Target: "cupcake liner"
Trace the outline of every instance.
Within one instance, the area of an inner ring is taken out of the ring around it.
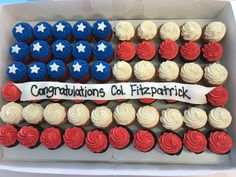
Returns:
[[[31,44],[35,39],[35,37],[33,35],[32,37],[25,40],[23,41],[27,44]]]
[[[54,42],[54,38],[52,34],[51,36],[46,39],[46,40],[50,45]]]
[[[87,83],[91,78],[91,73],[89,70],[89,74],[88,74],[82,78],[78,79],[72,77],[73,80],[77,83]]]
[[[97,37],[94,36],[95,41],[98,42],[101,40],[105,40],[109,42],[111,41],[113,33],[113,31],[111,31],[105,38],[101,38]]]

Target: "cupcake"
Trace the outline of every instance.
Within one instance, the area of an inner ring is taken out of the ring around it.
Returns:
[[[117,22],[116,22],[114,27],[114,31],[116,38],[120,41],[131,41],[133,38],[135,34],[135,31],[133,26],[130,22],[126,21],[119,21]]]
[[[137,112],[137,120],[140,125],[145,128],[151,129],[155,127],[158,124],[159,120],[159,114],[155,107],[147,105],[147,106],[140,107]]]
[[[36,24],[33,29],[34,36],[39,40],[44,40],[51,44],[53,42],[52,27],[49,23],[45,22],[40,22]]]
[[[90,45],[87,41],[80,41],[76,42],[73,46],[72,55],[74,56],[75,60],[83,60],[88,62],[91,61],[92,57],[92,49]]]
[[[162,42],[159,47],[158,52],[159,56],[164,60],[173,60],[177,57],[179,48],[176,42],[170,40],[166,40]]]
[[[2,121],[8,124],[16,124],[14,125],[21,123],[23,121],[23,117],[22,115],[23,107],[19,104],[14,102],[10,102],[2,106],[0,114],[1,120],[2,118]]]
[[[162,116],[161,114],[160,120],[162,123],[163,127],[169,130],[175,131],[181,128],[183,124],[183,118],[182,114],[179,110],[172,108],[167,108],[167,109],[162,111]]]
[[[197,154],[201,153],[205,151],[207,147],[207,140],[204,134],[201,132],[197,130],[188,130],[188,131],[184,133],[183,142],[184,145],[189,151],[194,153]]]
[[[212,91],[207,94],[207,99],[209,103],[213,106],[218,107],[218,106],[222,106],[226,105],[229,99],[229,95],[227,89],[223,88],[225,87],[219,86],[217,87],[215,87]]]
[[[180,35],[180,29],[178,25],[174,22],[166,22],[162,24],[159,30],[159,35],[162,40],[170,40],[175,41],[179,39]]]
[[[63,140],[65,145],[70,148],[73,149],[79,149],[85,144],[85,140],[86,134],[85,130],[79,127],[71,127],[66,129],[63,135]]]
[[[158,75],[161,80],[167,82],[176,81],[179,75],[179,67],[175,62],[171,61],[166,61],[161,63],[158,69]]]
[[[122,60],[129,62],[134,58],[136,54],[136,50],[135,45],[130,42],[122,42],[118,44],[116,48],[116,54],[119,59]]]
[[[76,126],[87,126],[89,124],[90,120],[90,111],[88,107],[83,104],[75,104],[69,108],[67,114],[68,121],[72,124]]]
[[[13,36],[17,41],[24,42],[28,44],[29,44],[34,40],[33,31],[33,30],[30,24],[23,22],[19,22],[21,23],[18,23],[13,27],[12,32]]]
[[[50,150],[54,150],[60,148],[63,144],[62,133],[60,129],[55,127],[49,127],[51,128],[47,128],[43,130],[40,136],[40,141],[42,145]]]
[[[47,69],[45,64],[41,62],[33,62],[29,65],[28,66],[27,72],[30,79],[30,80],[35,81],[44,81],[48,79],[47,73]]]
[[[151,21],[147,20],[142,22],[141,22],[137,28],[136,31],[137,31],[137,35],[140,41],[141,40],[150,41],[150,40],[154,39],[157,33],[157,28],[156,24]]]
[[[150,81],[154,80],[156,72],[156,70],[154,66],[151,62],[142,60],[142,61],[137,62],[134,66],[134,74],[137,80],[142,81]]]
[[[116,79],[116,80],[120,82],[124,82],[129,81],[132,77],[132,68],[130,64],[125,61],[119,61],[115,63],[112,70],[113,74],[113,75]]]
[[[103,105],[107,105],[109,101],[107,100],[91,100],[93,103],[99,106]]]
[[[211,109],[210,113],[209,111],[208,120],[209,124],[214,128],[219,129],[226,129],[229,125],[230,127],[231,121],[232,123],[232,118],[231,113],[226,109],[221,107],[217,107],[212,109]]]
[[[21,91],[15,86],[13,82],[9,82],[5,84],[4,84],[2,88],[1,89],[1,94],[5,101],[11,102],[18,101],[20,99],[21,95]]]
[[[14,61],[18,61],[26,63],[26,64],[30,62],[31,59],[28,45],[22,42],[17,42],[13,44],[12,44],[10,48],[9,49],[9,54]]]
[[[204,29],[203,35],[203,39],[210,42],[219,42],[224,38],[226,31],[226,25],[219,21],[215,21],[217,22],[213,22],[207,25]]]
[[[73,39],[72,33],[72,29],[71,25],[67,22],[63,20],[56,22],[53,26],[53,31],[52,29],[53,36],[57,39],[63,39],[71,42]]]
[[[124,126],[116,125],[118,126],[113,127],[109,132],[109,137],[108,135],[109,142],[114,148],[120,150],[124,149],[130,145],[132,141],[133,138],[132,131],[128,128]]]
[[[47,65],[47,72],[50,78],[55,81],[65,81],[67,79],[68,75],[68,71],[67,67],[63,61],[59,60],[51,60]]]
[[[92,110],[91,116],[91,120],[94,125],[95,126],[99,128],[105,128],[109,127],[112,123],[113,121],[113,117],[112,112],[108,107],[104,106],[99,106]]]
[[[92,30],[90,25],[87,21],[83,20],[78,20],[73,26],[72,31],[74,38],[79,41],[79,40],[83,40],[90,41],[92,40]]]
[[[170,155],[178,155],[182,152],[183,146],[182,140],[181,139],[178,134],[177,134],[173,132],[165,132],[161,134],[158,138],[158,144],[161,150],[167,154]]]
[[[14,62],[9,65],[8,65],[6,73],[9,80],[10,80],[14,82],[23,82],[27,81],[28,77],[27,72],[27,68],[25,64],[21,62]]]
[[[60,40],[55,41],[52,45],[52,52],[54,56],[54,58],[59,59],[65,62],[69,62],[71,60],[71,56],[72,48],[69,42],[66,40],[58,39]]]
[[[91,76],[91,73],[90,68],[87,62],[82,60],[75,60],[71,63],[70,63],[69,67],[69,71],[70,75],[73,79],[75,82],[84,83],[85,83],[90,80]]]
[[[94,22],[92,29],[92,31],[96,41],[104,40],[109,41],[111,40],[112,36],[112,27],[108,20],[104,19],[98,19],[98,20]]]
[[[219,43],[210,42],[206,44],[205,44],[203,48],[202,49],[204,59],[208,62],[213,62],[217,61],[221,59],[223,55],[223,46]]]
[[[189,21],[185,23],[181,28],[181,34],[182,38],[186,41],[197,41],[199,38],[200,40],[200,38],[202,34],[202,30],[201,26],[197,23],[193,21]]]
[[[198,82],[202,79],[203,75],[203,70],[200,65],[197,64],[192,62],[193,63],[186,63],[181,67],[180,74],[181,78],[184,82],[193,84]]]
[[[210,132],[210,134],[208,138],[208,147],[210,151],[216,154],[221,154],[219,155],[228,154],[230,152],[233,145],[233,141],[229,134],[224,131],[212,131],[214,132]]]
[[[86,146],[88,149],[90,151],[94,153],[102,153],[106,151],[108,149],[109,145],[108,139],[106,134],[105,131],[97,129],[93,129],[93,130],[87,132],[87,134],[85,142]]]
[[[206,125],[207,121],[208,118],[206,113],[203,109],[196,107],[190,107],[189,109],[184,111],[184,121],[186,126],[193,129],[200,129],[204,127]]]
[[[117,123],[117,124],[121,125],[125,125],[126,126],[132,124],[135,120],[136,115],[136,111],[132,104],[130,103],[122,103],[118,105],[117,105],[114,110],[114,118]]]
[[[114,50],[111,43],[108,42],[104,40],[102,40],[94,44],[93,49],[93,53],[94,57],[98,60],[106,61],[107,62],[111,62],[114,57]]]
[[[10,148],[10,147],[14,147],[19,143],[17,139],[17,135],[18,131],[16,127],[12,125],[2,125],[4,126],[0,126],[0,145],[2,145],[2,146]]]
[[[142,60],[150,61],[151,60],[155,57],[156,53],[156,50],[154,44],[151,44],[153,43],[146,41],[142,41],[144,42],[139,43],[136,48],[136,53],[138,57]]]
[[[180,50],[180,54],[183,60],[187,61],[188,62],[194,61],[198,59],[200,55],[201,51],[199,44],[195,42],[191,41],[190,42],[186,42],[181,46]]]
[[[48,63],[51,59],[52,55],[51,50],[51,48],[47,42],[42,40],[37,40],[33,42],[30,46],[30,51],[33,58],[34,59],[41,62]]]
[[[222,65],[218,63],[215,63],[211,64],[206,67],[205,66],[204,72],[205,70],[204,74],[204,78],[207,83],[211,85],[216,86],[223,85],[226,81],[228,76],[228,72],[226,68]]]
[[[43,121],[43,112],[44,108],[39,104],[35,103],[32,103],[28,105],[23,108],[22,115],[24,119],[24,120],[30,124],[38,124]]]
[[[151,104],[156,101],[156,99],[150,98],[141,98],[137,100],[142,104],[146,104],[144,105],[148,104]]]
[[[140,130],[134,134],[133,145],[138,151],[143,152],[145,153],[150,151],[155,147],[156,143],[156,138],[155,134],[150,130],[142,129]]]
[[[112,72],[109,64],[103,61],[96,61],[98,62],[94,62],[91,67],[91,73],[93,78],[97,81],[101,83],[105,83],[109,81],[110,80],[112,76]]]
[[[50,124],[51,125],[56,125],[56,126],[64,124],[66,121],[66,116],[67,116],[66,112],[66,108],[60,104],[58,103],[52,103],[48,104],[45,108],[43,112],[43,116],[46,122]]]

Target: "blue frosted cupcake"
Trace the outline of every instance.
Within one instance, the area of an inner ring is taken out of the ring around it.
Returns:
[[[92,77],[99,82],[104,83],[108,82],[111,78],[112,75],[110,65],[107,63],[103,61],[98,61],[94,63],[93,63],[91,67],[91,69]]]
[[[72,33],[72,29],[71,25],[67,22],[63,20],[56,22],[53,26],[53,36],[57,39],[63,39],[67,40],[71,42],[73,39]]]
[[[30,46],[30,51],[33,58],[38,61],[46,63],[50,61],[51,57],[52,57],[51,48],[47,42],[42,40],[37,40],[33,42]]]
[[[33,81],[42,81],[47,80],[47,69],[45,64],[41,62],[33,62],[29,65],[28,66],[28,74],[29,78]]]
[[[76,83],[77,82],[81,83],[85,83],[91,78],[90,69],[90,68],[87,62],[83,60],[75,60],[70,64],[69,69],[70,75]]]
[[[88,62],[92,59],[92,49],[90,45],[87,41],[78,41],[80,42],[76,42],[73,47],[72,53],[76,60],[84,60]]]
[[[81,20],[77,21],[73,26],[72,31],[74,36],[76,40],[82,40],[91,41],[92,39],[92,30],[90,25],[87,21]]]
[[[59,81],[65,81],[67,79],[68,75],[68,71],[67,67],[63,61],[55,59],[55,60],[50,61],[47,65],[47,71],[48,75],[52,80]]]
[[[9,49],[9,54],[12,58],[12,59],[16,61],[20,61],[25,63],[29,63],[31,59],[28,45],[25,43],[21,42],[17,42],[12,45],[11,46]]]
[[[52,45],[52,52],[54,56],[54,58],[60,59],[61,60],[65,62],[69,62],[71,59],[71,54],[72,48],[69,42],[66,40],[58,39],[60,40],[55,41]]]
[[[109,24],[108,20],[104,19],[99,19],[93,24],[92,31],[96,41],[103,40],[105,40],[110,41],[112,37],[112,27],[110,23]]]
[[[112,43],[110,43],[106,41],[102,40],[94,44],[93,50],[93,54],[96,59],[99,60],[105,61],[107,62],[111,62],[114,57],[114,50],[111,44]]]
[[[12,32],[14,38],[18,41],[24,42],[28,44],[29,44],[34,40],[33,31],[33,30],[30,24],[23,22],[19,22],[21,23],[18,23],[13,27]]]
[[[52,27],[49,23],[45,22],[40,22],[36,24],[33,29],[34,35],[38,40],[45,40],[49,43],[51,44],[53,42]]]
[[[9,65],[8,65],[6,73],[9,79],[14,82],[23,82],[27,81],[28,78],[27,73],[27,67],[24,63],[20,62],[14,62]]]

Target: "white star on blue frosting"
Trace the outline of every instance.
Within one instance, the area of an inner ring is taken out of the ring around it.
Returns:
[[[101,63],[98,65],[96,65],[96,71],[99,72],[103,72],[106,67]]]
[[[103,51],[104,52],[106,47],[108,47],[102,43],[98,45],[97,44],[98,50],[99,51]]]
[[[8,67],[9,71],[9,73],[11,73],[16,74],[16,70],[19,69],[14,65],[16,64],[12,64],[12,65]]]
[[[73,67],[73,71],[75,72],[78,71],[79,73],[82,66],[77,62],[76,64],[72,65]]]
[[[105,27],[106,29],[106,24],[105,26],[104,22],[100,22],[102,23],[98,23],[98,28],[96,29],[104,31]]]
[[[38,28],[37,31],[40,32],[45,32],[43,31],[47,28],[42,24],[40,25],[38,25],[37,28]]]
[[[33,51],[38,51],[39,52],[42,47],[39,43],[38,41],[36,44],[33,44]]]
[[[84,26],[82,22],[78,25],[77,26],[77,31],[79,31],[84,32],[84,28],[85,30],[86,26]]]
[[[49,66],[51,69],[51,71],[55,71],[58,72],[58,68],[61,67],[54,62],[51,66],[50,64]]]
[[[56,44],[56,51],[62,51],[62,53],[65,46],[61,44],[63,43],[60,42],[59,44]]]
[[[15,27],[15,32],[17,33],[21,33],[21,35],[24,29],[19,23],[19,25]]]
[[[65,27],[66,26],[62,25],[62,23],[58,23],[60,24],[56,25],[57,31],[62,31],[63,33],[63,31]]]
[[[17,44],[16,45],[11,47],[12,48],[11,52],[13,53],[17,53],[18,54],[20,49],[21,49]]]
[[[34,66],[30,67],[31,71],[31,73],[35,73],[38,74],[38,72],[40,69],[35,63]]]
[[[78,44],[80,45],[76,47],[78,51],[79,52],[83,52],[84,54],[85,50],[86,46],[85,46],[81,44]]]

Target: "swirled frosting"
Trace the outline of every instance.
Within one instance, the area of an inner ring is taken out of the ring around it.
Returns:
[[[209,115],[208,120],[211,126],[218,129],[224,129],[228,127],[231,123],[232,119],[231,113],[226,109],[221,107],[215,107],[217,108],[213,108],[209,113]]]
[[[137,31],[138,33],[138,37],[139,35],[140,39],[145,40],[150,40],[154,38],[156,36],[157,32],[157,26],[151,21],[150,21],[146,20],[148,21],[143,21],[138,27]]]
[[[0,145],[2,145],[8,147],[13,145],[16,144],[17,140],[17,130],[14,126],[10,125],[2,125],[4,126],[0,126]]]
[[[25,126],[21,128],[17,135],[19,143],[28,148],[35,146],[36,144],[37,146],[37,142],[38,142],[40,137],[40,133],[38,129],[33,127],[34,126]]]
[[[173,131],[177,130],[182,126],[183,122],[183,117],[180,111],[176,109],[172,108],[168,108],[168,109],[162,111],[162,116],[161,114],[160,120],[165,128]]]
[[[78,126],[82,126],[86,124],[90,119],[90,112],[88,108],[83,104],[74,104],[74,105],[70,107],[67,113],[67,117],[69,122],[74,125]]]
[[[134,74],[138,80],[143,81],[149,80],[153,78],[155,74],[155,69],[154,65],[150,62],[146,61],[139,61],[141,62],[137,62],[134,66]]]
[[[203,54],[204,58],[208,59],[207,60],[207,61],[212,62],[220,60],[223,54],[223,48],[221,44],[219,43],[213,43],[209,42],[207,45],[206,43],[202,49]]]
[[[22,113],[23,109],[23,108],[20,104],[13,102],[9,102],[11,103],[8,103],[2,106],[0,114],[0,116],[3,122],[10,124],[19,124],[23,119]]]
[[[203,127],[204,127],[207,122],[207,116],[206,112],[202,109],[197,107],[190,107],[189,109],[184,111],[184,121],[186,125],[187,126],[194,129],[199,129]]]
[[[134,45],[135,44],[133,44],[130,42],[123,42],[119,44],[118,44],[116,49],[116,53],[117,57],[121,60],[127,61],[131,61],[134,57],[136,53],[136,49]]]
[[[155,145],[156,140],[155,139],[155,138],[151,132],[152,131],[144,130],[139,130],[134,136],[133,145],[136,149],[142,152],[147,152],[151,150],[152,150]]]
[[[56,60],[51,60],[47,65],[47,71],[49,76],[52,80],[56,80],[61,78],[62,77],[66,75],[67,71],[67,67],[63,61],[55,59]],[[53,67],[55,66],[57,66],[55,70]]]
[[[69,147],[73,149],[77,149],[81,148],[84,144],[85,140],[85,132],[82,128],[78,127],[71,127],[66,129],[64,134],[63,137],[64,143]]]
[[[96,127],[101,128],[105,128],[107,127],[112,123],[113,119],[112,112],[108,107],[104,106],[99,106],[101,107],[97,107],[92,111],[91,116],[91,120]]]
[[[54,127],[50,127],[50,128],[43,129],[45,130],[41,133],[40,137],[40,141],[42,144],[43,145],[49,149],[55,149],[59,147],[61,145],[62,141],[62,137],[61,133],[59,129]]]
[[[139,43],[137,47],[136,48],[136,53],[139,58],[144,60],[148,60],[148,61],[153,59],[156,53],[156,50],[154,44],[151,44],[153,43],[146,41],[142,41],[144,42]]]
[[[160,78],[165,81],[172,81],[177,79],[179,75],[179,68],[177,64],[175,62],[171,61],[164,61],[166,62],[162,62],[159,67],[158,72]]]
[[[223,88],[225,87],[218,86],[220,87],[215,87],[212,91],[207,94],[207,99],[210,104],[214,106],[224,106],[228,101],[229,97],[227,89]]]
[[[205,78],[210,84],[215,85],[222,85],[226,80],[228,76],[228,72],[226,68],[222,65],[217,63],[215,63],[208,65],[205,69],[204,78],[205,76]]]
[[[42,40],[37,40],[33,42],[30,46],[30,51],[32,55],[32,57],[38,60],[43,60],[50,54],[51,50],[51,48],[47,42]],[[38,48],[37,48],[34,46],[38,46]]]
[[[188,83],[195,83],[201,80],[203,76],[203,70],[200,65],[199,65],[195,63],[185,63],[181,68],[180,75],[183,81],[184,81]]]
[[[215,21],[217,22],[213,22],[207,25],[204,32],[204,38],[209,41],[212,42],[218,42],[222,40],[225,35],[226,31],[226,25],[219,21]]]
[[[180,51],[181,57],[188,61],[192,61],[196,60],[199,56],[201,52],[201,50],[199,44],[195,42],[189,41],[191,42],[187,42],[182,45]]]
[[[25,121],[31,124],[37,124],[41,122],[43,118],[43,112],[44,108],[39,104],[35,103],[32,103],[23,108],[23,110],[22,114]]]
[[[126,21],[119,21],[115,23],[114,31],[116,36],[117,36],[120,41],[128,41],[132,39],[134,37],[135,31],[133,26],[130,22]]]
[[[178,25],[174,22],[165,22],[161,27],[159,31],[160,37],[163,40],[170,40],[174,41],[178,40],[178,39],[180,35],[180,29]]]
[[[128,125],[134,121],[135,119],[136,113],[135,109],[131,103],[123,103],[117,106],[116,107],[114,111],[114,117],[117,123],[121,125]]]
[[[12,101],[16,101],[20,99],[21,95],[21,91],[15,86],[13,82],[8,82],[10,83],[7,83],[4,85],[3,86],[1,89],[1,93],[3,97],[5,100],[10,102]]]
[[[140,107],[137,112],[137,120],[142,127],[147,128],[152,128],[158,124],[159,120],[159,114],[157,110],[152,106],[147,105],[147,106]]]
[[[52,47],[52,52],[55,58],[60,59],[63,61],[66,61],[67,57],[69,57],[70,56],[72,51],[72,46],[71,48],[70,42],[69,42],[66,40],[59,39],[57,40],[53,43],[51,47]],[[61,48],[57,47],[59,46],[63,46]]]
[[[47,105],[43,112],[44,117],[45,121],[52,125],[58,125],[64,122],[66,117],[66,111],[65,107],[64,107],[58,103],[51,103]]]
[[[113,147],[118,149],[122,149],[126,147],[130,144],[131,138],[130,132],[129,132],[128,128],[121,126],[117,126],[115,127],[114,127],[110,130],[109,135],[109,142]]]
[[[201,36],[202,32],[202,30],[201,26],[197,23],[193,21],[190,21],[186,23],[182,26],[181,30],[181,34],[184,40],[189,41],[194,41],[198,40]]]
[[[176,42],[170,40],[167,40],[163,41],[159,47],[158,52],[160,56],[166,60],[173,60],[178,54],[178,50],[179,48]]]
[[[130,64],[124,61],[118,61],[118,62],[114,64],[113,68],[112,72],[113,70],[113,76],[119,81],[125,81],[131,78],[132,74],[132,68]]]

